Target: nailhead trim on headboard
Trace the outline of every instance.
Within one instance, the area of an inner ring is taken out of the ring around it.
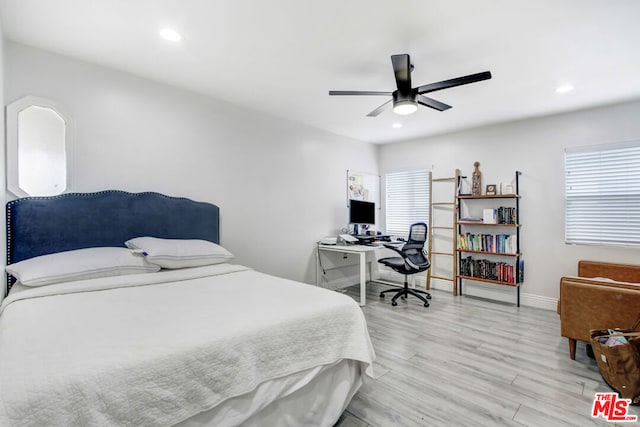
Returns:
[[[194,202],[194,206],[209,205],[215,207],[217,217],[211,219],[216,221],[216,232],[219,241],[219,220],[218,207],[207,202],[198,202],[188,198],[170,196],[155,192],[145,192],[133,193],[121,190],[104,190],[102,191],[87,193],[65,193],[54,196],[34,196],[16,199],[8,202],[6,206],[6,262],[8,266],[15,256],[12,252],[12,244],[14,237],[12,234],[11,226],[15,221],[12,222],[15,207],[23,203],[41,200],[53,200],[72,197],[79,198],[95,198],[101,195],[117,194],[121,194],[126,197],[141,197],[149,195],[169,200]],[[7,293],[13,283],[13,278],[7,274]],[[205,208],[207,213],[210,208]],[[173,231],[181,230],[184,228],[180,228]],[[178,233],[182,234],[182,230]]]
[[[120,190],[102,190],[102,191],[87,193],[65,193],[53,196],[33,196],[16,199],[7,203],[6,217],[6,246],[7,252],[6,262],[9,263],[11,259],[10,254],[10,248],[9,246],[11,230],[9,228],[10,220],[13,206],[19,203],[30,200],[52,200],[71,196],[78,197],[85,197],[94,196],[102,194],[115,193],[119,193],[130,196],[155,195],[169,199],[182,200],[191,200],[187,198],[170,196],[155,192],[143,192],[133,193]]]

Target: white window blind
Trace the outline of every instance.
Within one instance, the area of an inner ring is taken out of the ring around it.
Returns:
[[[565,150],[565,239],[567,243],[627,246],[640,246],[640,140],[631,143],[615,144],[604,146],[578,148]]]
[[[430,172],[425,170],[419,170],[417,171],[412,171],[389,173],[385,175],[386,191],[386,230],[387,234],[404,236],[408,235],[410,225],[417,222],[423,222],[428,223],[429,217],[429,176]]]

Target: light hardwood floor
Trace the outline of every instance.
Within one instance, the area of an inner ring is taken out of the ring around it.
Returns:
[[[555,426],[636,425],[640,423],[614,423],[590,417],[595,392],[608,392],[612,391],[602,380],[595,362],[586,355],[584,343],[579,343],[576,360],[569,359],[567,339],[560,337],[559,316],[553,311],[524,307],[466,296],[453,297],[451,293],[433,290],[430,308],[425,308],[417,298],[400,299],[397,307],[390,306],[390,297],[379,298],[379,292],[389,286],[369,284],[366,305],[363,309],[377,357],[374,367],[374,379],[368,377],[335,427],[436,426]],[[358,287],[350,287],[346,291],[358,299]],[[630,408],[629,415],[640,415],[640,407]]]

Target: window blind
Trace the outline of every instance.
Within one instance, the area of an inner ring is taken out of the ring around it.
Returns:
[[[626,246],[640,246],[640,140],[635,142],[602,146],[565,149],[565,239],[566,243]]]
[[[410,225],[417,222],[424,222],[428,224],[429,216],[429,178],[430,172],[425,170],[419,170],[417,171],[409,171],[389,173],[385,175],[386,191],[386,230],[387,234],[404,236],[408,235]]]

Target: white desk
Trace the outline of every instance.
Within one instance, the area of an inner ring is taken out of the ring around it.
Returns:
[[[320,252],[327,251],[327,252],[350,253],[359,255],[359,267],[360,289],[360,306],[364,306],[366,303],[366,254],[376,250],[377,246],[355,245],[328,245],[318,244],[318,253],[316,258],[317,264],[316,284],[320,287],[321,275],[319,272],[321,268],[320,261]]]

